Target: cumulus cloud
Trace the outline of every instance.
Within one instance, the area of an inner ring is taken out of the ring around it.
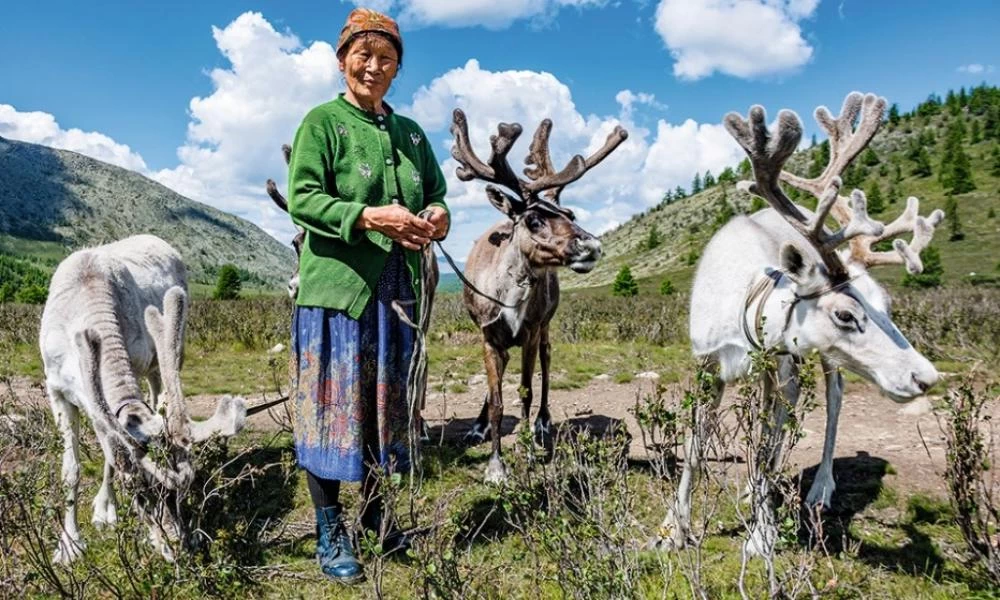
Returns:
[[[291,142],[300,120],[309,109],[335,96],[342,86],[334,50],[330,43],[319,41],[305,47],[293,33],[277,31],[260,13],[246,12],[222,29],[213,27],[213,36],[220,52],[229,62],[228,68],[216,68],[209,73],[213,90],[208,96],[192,98],[189,106],[190,120],[186,141],[178,150],[179,166],[154,173],[155,179],[184,195],[253,221],[280,240],[289,241],[294,234],[287,216],[271,204],[264,192],[264,182],[269,176],[283,184],[287,170],[280,152],[280,144]]]
[[[148,170],[142,157],[127,145],[118,143],[106,135],[96,132],[85,132],[76,128],[62,129],[52,114],[37,111],[22,112],[7,104],[0,104],[0,136],[8,138],[76,152],[128,169],[144,173]]]
[[[554,165],[559,169],[575,154],[589,155],[598,149],[617,124],[629,130],[629,138],[609,157],[580,180],[568,186],[561,200],[575,211],[582,226],[595,233],[602,233],[634,214],[659,202],[666,190],[689,185],[693,174],[737,164],[742,157],[741,150],[720,125],[699,124],[691,120],[675,125],[659,119],[655,132],[637,125],[631,118],[635,105],[663,106],[651,94],[623,90],[615,96],[621,108],[618,115],[584,114],[575,106],[570,88],[548,72],[483,70],[476,60],[470,60],[462,67],[450,70],[416,92],[411,106],[402,108],[443,142],[437,148],[449,186],[448,202],[464,226],[453,229],[446,246],[457,256],[464,256],[489,224],[503,217],[488,204],[480,183],[459,181],[454,173],[458,163],[448,155],[452,142],[447,132],[453,107],[463,108],[468,118],[470,137],[475,152],[483,159],[489,154],[489,138],[500,121],[521,123],[526,131],[508,156],[511,164],[519,173],[534,129],[544,117],[554,121],[549,147]]]
[[[973,64],[963,65],[958,67],[958,72],[976,75],[986,73],[991,73],[995,70],[993,65],[984,65],[977,63],[971,63]]]
[[[481,26],[491,29],[504,29],[517,20],[525,19],[550,18],[563,7],[587,8],[604,6],[608,0],[508,0],[504,3],[493,0],[464,0],[460,2],[453,0],[376,0],[372,2],[365,0],[342,0],[347,3],[371,8],[396,15],[405,27],[439,26],[452,27]]]
[[[800,22],[814,14],[820,0],[661,0],[656,12],[655,29],[669,49],[674,60],[673,73],[681,79],[696,80],[718,72],[743,78],[750,78],[787,72],[806,64],[813,56],[813,49],[802,36]]]

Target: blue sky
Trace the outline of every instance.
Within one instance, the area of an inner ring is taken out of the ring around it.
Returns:
[[[783,106],[799,111],[810,135],[816,129],[810,113],[820,103],[836,109],[849,90],[872,91],[908,109],[932,92],[998,81],[1000,2],[970,1],[945,3],[806,0],[463,0],[376,0],[368,4],[400,18],[406,48],[403,69],[388,100],[398,109],[417,118],[432,138],[449,180],[457,224],[448,248],[461,257],[487,225],[498,218],[477,187],[458,182],[447,152],[449,110],[460,105],[469,113],[473,141],[481,150],[497,120],[520,121],[529,133],[545,115],[555,120],[552,143],[556,163],[598,145],[614,125],[622,122],[633,134],[619,151],[563,195],[589,229],[599,232],[652,205],[665,190],[689,183],[694,171],[717,170],[739,158],[738,149],[718,126],[724,113],[761,102],[772,115]],[[352,2],[68,2],[6,2],[0,28],[0,135],[72,149],[140,171],[188,196],[252,220],[283,241],[291,237],[288,221],[269,205],[261,184],[267,177],[285,181],[278,145],[291,139],[298,121],[308,108],[335,94],[342,87],[330,50]],[[512,163],[522,160],[527,143],[512,152]]]

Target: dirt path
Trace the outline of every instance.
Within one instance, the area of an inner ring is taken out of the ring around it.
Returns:
[[[902,492],[921,492],[944,496],[944,442],[932,404],[939,398],[922,398],[905,405],[896,404],[879,394],[873,385],[855,382],[846,385],[836,449],[836,458],[868,456],[887,461],[892,468],[884,483]],[[580,390],[552,390],[550,401],[552,417],[557,424],[572,421],[600,428],[623,420],[633,437],[630,451],[634,457],[646,457],[638,427],[631,413],[639,394],[648,394],[653,388],[653,380],[640,378],[629,384],[619,384],[598,376]],[[472,376],[465,393],[430,393],[424,415],[435,437],[443,431],[446,440],[458,441],[479,414],[486,388],[483,376]],[[802,469],[817,465],[821,457],[825,423],[825,410],[821,402],[804,420],[804,437],[797,445],[790,458],[795,467]],[[516,381],[508,380],[503,388],[506,401],[503,431],[507,443],[520,415]],[[19,397],[45,404],[44,391],[35,383],[23,379],[15,381],[15,391]],[[188,400],[196,416],[211,415],[218,396],[196,396]],[[274,430],[278,428],[275,420],[265,412],[249,418],[249,426],[260,430]],[[993,423],[1000,422],[1000,401],[992,406]],[[668,386],[667,396],[681,394],[680,385]],[[249,397],[248,401],[252,406],[262,401],[264,397]],[[539,384],[535,379],[536,403]]]

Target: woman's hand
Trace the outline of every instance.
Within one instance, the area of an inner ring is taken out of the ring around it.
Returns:
[[[414,215],[403,206],[395,204],[378,207],[368,207],[363,210],[356,224],[358,228],[378,231],[386,235],[407,249],[417,251],[430,242],[432,237],[436,232],[436,226],[430,221],[422,219]]]
[[[431,237],[435,240],[441,240],[447,233],[450,225],[447,211],[439,206],[432,206],[427,209],[431,213],[427,220],[434,226],[434,231]]]

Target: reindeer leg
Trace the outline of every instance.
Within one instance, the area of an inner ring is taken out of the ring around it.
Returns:
[[[692,408],[693,421],[691,434],[685,442],[685,454],[684,467],[674,503],[660,527],[660,537],[653,541],[652,546],[669,550],[678,550],[686,547],[690,538],[691,518],[691,498],[694,484],[703,457],[704,443],[708,436],[714,435],[717,424],[717,411],[725,389],[725,384],[719,376],[717,364],[710,363],[704,368],[713,373],[713,398],[707,405],[696,406]]]
[[[148,406],[155,412],[158,410],[160,397],[162,389],[162,382],[160,372],[158,367],[154,367],[146,377],[149,390],[149,395]]]
[[[503,413],[502,390],[502,379],[509,357],[508,351],[491,346],[488,342],[484,342],[485,360],[490,397],[489,410],[490,427],[493,433],[492,440],[492,453],[486,470],[485,479],[486,483],[503,483],[506,479],[506,469],[501,458],[500,444],[501,440],[500,429]]]
[[[549,340],[549,334],[548,323],[541,330],[540,336],[539,353],[541,373],[541,396],[539,408],[535,423],[535,435],[543,439],[550,434],[551,420],[548,403],[549,391],[549,378],[551,355],[551,346]]]
[[[64,397],[62,393],[49,387],[48,392],[52,411],[57,425],[63,437],[62,483],[66,497],[66,507],[62,533],[58,548],[54,554],[53,561],[60,564],[67,565],[80,556],[85,546],[80,537],[77,515],[77,500],[80,469],[79,454],[79,409]]]
[[[522,350],[522,359],[521,363],[522,367],[519,394],[519,398],[521,402],[521,421],[518,427],[526,427],[530,416],[530,410],[533,399],[532,381],[535,362],[538,354],[539,346],[539,337],[535,336],[530,339],[526,340]]]
[[[806,505],[812,508],[819,507],[829,507],[832,494],[835,488],[835,482],[833,476],[833,455],[835,447],[839,415],[843,391],[843,377],[837,368],[823,361],[824,374],[826,385],[826,427],[824,444],[821,462],[815,478],[806,499]]]
[[[107,435],[98,437],[103,452],[104,460],[103,479],[99,490],[93,501],[93,510],[91,522],[98,528],[106,526],[113,527],[117,524],[117,518],[113,482],[115,457],[112,442]]]

